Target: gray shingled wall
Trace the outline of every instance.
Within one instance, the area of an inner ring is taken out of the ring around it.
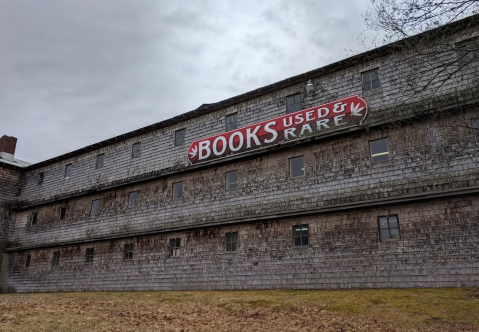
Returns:
[[[18,252],[12,253],[8,282],[11,291],[72,291],[105,290],[116,291],[135,290],[242,289],[266,289],[287,288],[292,289],[410,287],[454,287],[479,285],[479,251],[477,245],[479,233],[479,195],[464,198],[442,199],[426,202],[386,206],[305,217],[232,225],[166,234]],[[401,241],[383,242],[378,241],[378,215],[398,214],[401,236]],[[292,236],[292,226],[308,223],[310,231],[310,245],[306,247],[294,247]],[[225,252],[224,233],[239,232],[239,248],[237,252]],[[182,238],[180,257],[169,257],[168,243],[171,238]],[[133,260],[123,260],[123,249],[125,243],[134,243]],[[92,264],[85,262],[86,248],[94,248],[95,253]],[[54,251],[60,251],[59,266],[50,265]],[[29,269],[23,266],[27,254],[32,256]]]

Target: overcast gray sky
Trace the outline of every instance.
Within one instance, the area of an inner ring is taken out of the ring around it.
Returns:
[[[16,157],[29,162],[38,162],[91,144],[192,110],[204,103],[216,102],[334,62],[346,57],[348,47],[360,48],[356,39],[365,28],[363,18],[370,0],[233,1],[83,0],[0,0],[0,134],[18,137]]]

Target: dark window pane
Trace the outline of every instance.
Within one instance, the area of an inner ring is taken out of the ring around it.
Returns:
[[[72,164],[69,164],[65,166],[65,178],[67,178],[71,176],[72,166]]]
[[[381,238],[382,240],[386,240],[390,238],[389,235],[389,229],[381,229]]]
[[[294,227],[294,237],[299,237],[301,234],[301,227]]]
[[[43,182],[44,178],[44,174],[42,171],[40,174],[39,172],[38,181],[38,185],[41,185]]]
[[[102,154],[97,156],[96,167],[98,169],[103,167],[104,161],[104,156],[106,155]]]
[[[300,104],[301,100],[301,95],[299,94],[297,95],[295,95],[294,98],[294,103],[296,104]]]
[[[302,176],[305,174],[304,169],[304,164],[303,157],[296,157],[298,158],[294,158],[290,159],[290,165],[291,177],[295,177]]]
[[[227,172],[227,189],[234,189],[238,187],[238,175],[237,171]]]
[[[371,83],[369,82],[364,82],[363,85],[363,91],[367,91],[372,89]]]
[[[237,251],[237,242],[233,242],[232,245],[232,247],[231,251]]]
[[[136,207],[137,205],[137,201],[138,193],[136,192],[131,192],[129,195],[129,207]]]
[[[27,255],[26,258],[25,262],[25,266],[27,269],[30,265],[31,255]]]
[[[175,246],[176,248],[176,243],[175,239],[171,239],[170,242],[170,247],[174,248]]]
[[[308,244],[308,238],[307,236],[303,236],[302,239],[302,246],[307,246]]]
[[[389,227],[392,228],[396,227],[396,228],[398,227],[398,223],[397,218],[396,216],[389,216]]]
[[[238,234],[239,233],[236,232],[232,233],[232,242],[238,242]]]
[[[391,239],[399,239],[399,229],[397,228],[390,228],[390,235]]]
[[[226,131],[228,131],[232,130],[237,129],[238,125],[237,124],[237,114],[234,114],[227,116],[227,124]]]
[[[183,145],[185,142],[185,129],[183,129],[175,132],[175,146]]]
[[[301,229],[301,235],[303,236],[307,236],[308,234],[308,227],[302,226]]]
[[[476,143],[479,143],[479,120],[474,120],[472,123],[472,127],[474,128]]]
[[[294,98],[294,96],[290,96],[292,97],[288,97],[287,100],[287,104],[290,105],[294,105],[295,101]]]
[[[376,162],[386,161],[389,160],[389,155],[387,154],[383,154],[385,155],[376,156],[372,157],[372,161],[373,163]]]
[[[178,182],[173,184],[173,198],[175,199],[179,199],[183,197],[183,184],[182,182]]]
[[[136,158],[141,156],[141,143],[135,143],[137,144],[133,144],[132,149],[132,158]]]
[[[365,83],[369,83],[371,80],[371,74],[369,73],[365,73],[361,76],[363,77],[363,82]]]
[[[66,216],[66,207],[65,209],[64,207],[60,209],[60,214],[59,218],[60,220],[64,220]]]
[[[372,89],[375,89],[380,87],[380,81],[378,80],[373,80],[372,83]]]
[[[381,140],[371,141],[370,143],[371,147],[371,151],[373,155],[379,153],[388,152],[388,148],[387,141],[386,139],[379,139]]]
[[[32,225],[35,225],[37,222],[38,213],[37,212],[33,212],[35,213],[32,213],[32,217],[31,222]]]
[[[232,251],[232,244],[230,243],[226,243],[226,251]]]
[[[381,217],[379,218],[380,228],[388,228],[388,218],[386,217]]]
[[[371,81],[379,81],[379,79],[378,70],[376,70],[370,73],[371,77]]]
[[[99,200],[94,200],[92,201],[91,214],[94,215],[98,214],[99,210]]]
[[[294,240],[294,245],[297,246],[301,246],[301,238],[299,237],[295,237]]]

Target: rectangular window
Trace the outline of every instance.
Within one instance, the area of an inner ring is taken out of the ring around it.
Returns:
[[[297,226],[293,226],[293,233],[294,245],[297,246],[308,246],[309,244],[308,237],[309,239],[309,229],[308,225],[301,225]]]
[[[29,268],[31,260],[31,255],[27,255],[25,259],[25,268]]]
[[[72,168],[72,164],[69,164],[65,166],[65,178],[67,179],[71,176]]]
[[[472,123],[472,127],[474,131],[475,139],[476,143],[479,143],[479,120],[473,120]]]
[[[170,257],[176,257],[180,256],[180,252],[181,238],[176,238],[174,239],[170,239]]]
[[[297,94],[290,96],[287,97],[287,113],[290,113],[298,111],[302,109],[301,102],[301,94],[297,93],[299,94]]]
[[[226,248],[226,252],[233,252],[238,250],[238,232],[228,232],[230,233],[225,233],[225,240]]]
[[[97,215],[99,212],[99,208],[100,200],[94,200],[92,201],[91,210],[91,214],[93,215]]]
[[[226,118],[226,130],[227,132],[238,128],[237,121],[237,113],[233,113],[235,114],[227,115]]]
[[[236,171],[226,172],[226,189],[231,190],[229,189],[234,189],[238,188],[238,172]]]
[[[290,167],[290,176],[291,178],[303,176],[305,175],[304,159],[303,156],[299,156],[301,157],[297,157],[289,159]]]
[[[178,182],[173,184],[173,199],[181,199],[183,196],[183,182]]]
[[[388,143],[386,138],[382,139],[376,140],[368,142],[370,143],[371,156],[371,160],[373,163],[378,162],[385,161],[389,160],[389,154]]]
[[[379,226],[380,232],[380,237],[381,241],[388,240],[399,240],[400,238],[398,219],[398,215],[389,215],[385,216],[379,216],[378,219]]]
[[[363,91],[367,91],[379,88],[380,86],[379,74],[379,70],[377,69],[373,69],[375,70],[368,71],[361,74]]]
[[[61,207],[60,210],[59,216],[59,220],[64,220],[66,217],[66,207]]]
[[[142,142],[133,144],[132,149],[132,158],[137,158],[141,156],[141,143]]]
[[[99,154],[101,155],[97,155],[96,164],[96,169],[99,169],[103,167],[104,163],[105,154]]]
[[[59,251],[55,252],[54,251],[52,261],[52,265],[57,266],[55,265],[59,265],[60,253]]]
[[[129,202],[128,206],[129,208],[136,207],[137,205],[138,194],[135,190],[135,192],[130,192],[129,195]]]
[[[476,60],[478,52],[479,43],[478,39],[474,40],[469,39],[469,40],[464,41],[456,44],[458,64],[460,66],[464,66]]]
[[[125,244],[124,247],[124,259],[127,260],[131,260],[133,255],[133,244]]]
[[[93,262],[94,250],[94,248],[88,248],[86,249],[85,262]]]
[[[39,212],[33,212],[31,216],[31,225],[35,225],[37,223],[38,213]]]
[[[43,183],[44,177],[44,172],[42,172],[38,174],[38,179],[37,184],[40,185]]]
[[[175,133],[175,146],[179,146],[184,144],[185,142],[185,129],[180,129],[182,130],[177,130]]]

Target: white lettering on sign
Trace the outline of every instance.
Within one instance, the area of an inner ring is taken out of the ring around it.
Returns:
[[[187,154],[190,164],[207,161],[261,148],[270,145],[292,140],[296,140],[311,135],[322,135],[323,133],[354,126],[360,126],[367,115],[368,106],[365,100],[356,95],[285,115],[280,117],[233,130],[225,133],[194,141],[189,148]]]

